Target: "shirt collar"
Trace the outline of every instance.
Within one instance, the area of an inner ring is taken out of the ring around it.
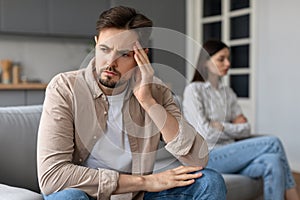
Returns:
[[[205,88],[209,88],[212,87],[211,83],[209,81],[205,81],[207,82],[204,82],[204,86]],[[224,86],[224,82],[223,84],[222,80],[220,80],[218,86],[218,90],[222,89]]]
[[[85,70],[85,79],[90,90],[92,94],[94,99],[95,99],[103,95],[104,94],[102,90],[100,88],[96,80],[94,74],[95,76],[96,71],[95,64],[95,58],[92,58],[87,67]]]

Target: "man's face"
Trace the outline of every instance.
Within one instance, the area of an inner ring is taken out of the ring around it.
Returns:
[[[123,83],[128,81],[132,75],[134,71],[133,69],[137,66],[136,62],[134,58],[133,46],[138,39],[137,34],[133,31],[112,28],[108,28],[101,31],[96,40],[96,44],[95,48],[96,56],[95,62],[96,66],[97,77],[100,83],[104,86],[110,88],[114,88],[117,84],[123,85]]]

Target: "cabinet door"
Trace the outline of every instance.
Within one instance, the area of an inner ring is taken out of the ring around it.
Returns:
[[[25,105],[25,94],[23,90],[18,90],[10,91],[2,90],[4,91],[0,91],[0,106],[18,106]]]
[[[36,105],[43,104],[45,96],[45,91],[43,90],[30,90],[26,91],[26,105]]]
[[[105,10],[109,8],[109,0],[91,0],[85,1],[87,0],[49,0],[49,22],[50,34],[68,35],[79,36],[86,36],[90,37],[96,34],[96,30],[95,29],[97,20],[100,14]]]
[[[1,16],[1,24],[0,31],[4,32],[15,33],[47,33],[48,26],[47,19],[47,0],[1,0],[0,14]]]

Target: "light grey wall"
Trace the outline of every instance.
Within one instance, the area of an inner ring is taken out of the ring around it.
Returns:
[[[55,38],[35,37],[25,36],[14,36],[0,35],[0,60],[5,59],[9,59],[15,62],[20,62],[22,69],[22,75],[26,76],[29,79],[38,79],[43,82],[48,83],[53,76],[61,72],[78,69],[81,63],[87,54],[88,54],[89,42],[88,40],[71,39]]]
[[[274,134],[281,138],[284,145],[293,170],[300,172],[300,155],[299,151],[300,139],[300,94],[299,90],[300,70],[299,52],[300,42],[300,11],[299,13],[300,4],[300,0],[288,0],[284,1],[280,0],[257,0],[257,13],[256,17],[257,25],[256,29],[257,33],[257,44],[256,55],[257,59],[256,74],[257,86],[256,91],[257,97],[256,118],[257,132]]]

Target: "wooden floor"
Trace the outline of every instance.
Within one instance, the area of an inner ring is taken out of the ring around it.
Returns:
[[[295,179],[297,186],[297,190],[299,197],[300,195],[300,173],[293,173],[293,175]]]

